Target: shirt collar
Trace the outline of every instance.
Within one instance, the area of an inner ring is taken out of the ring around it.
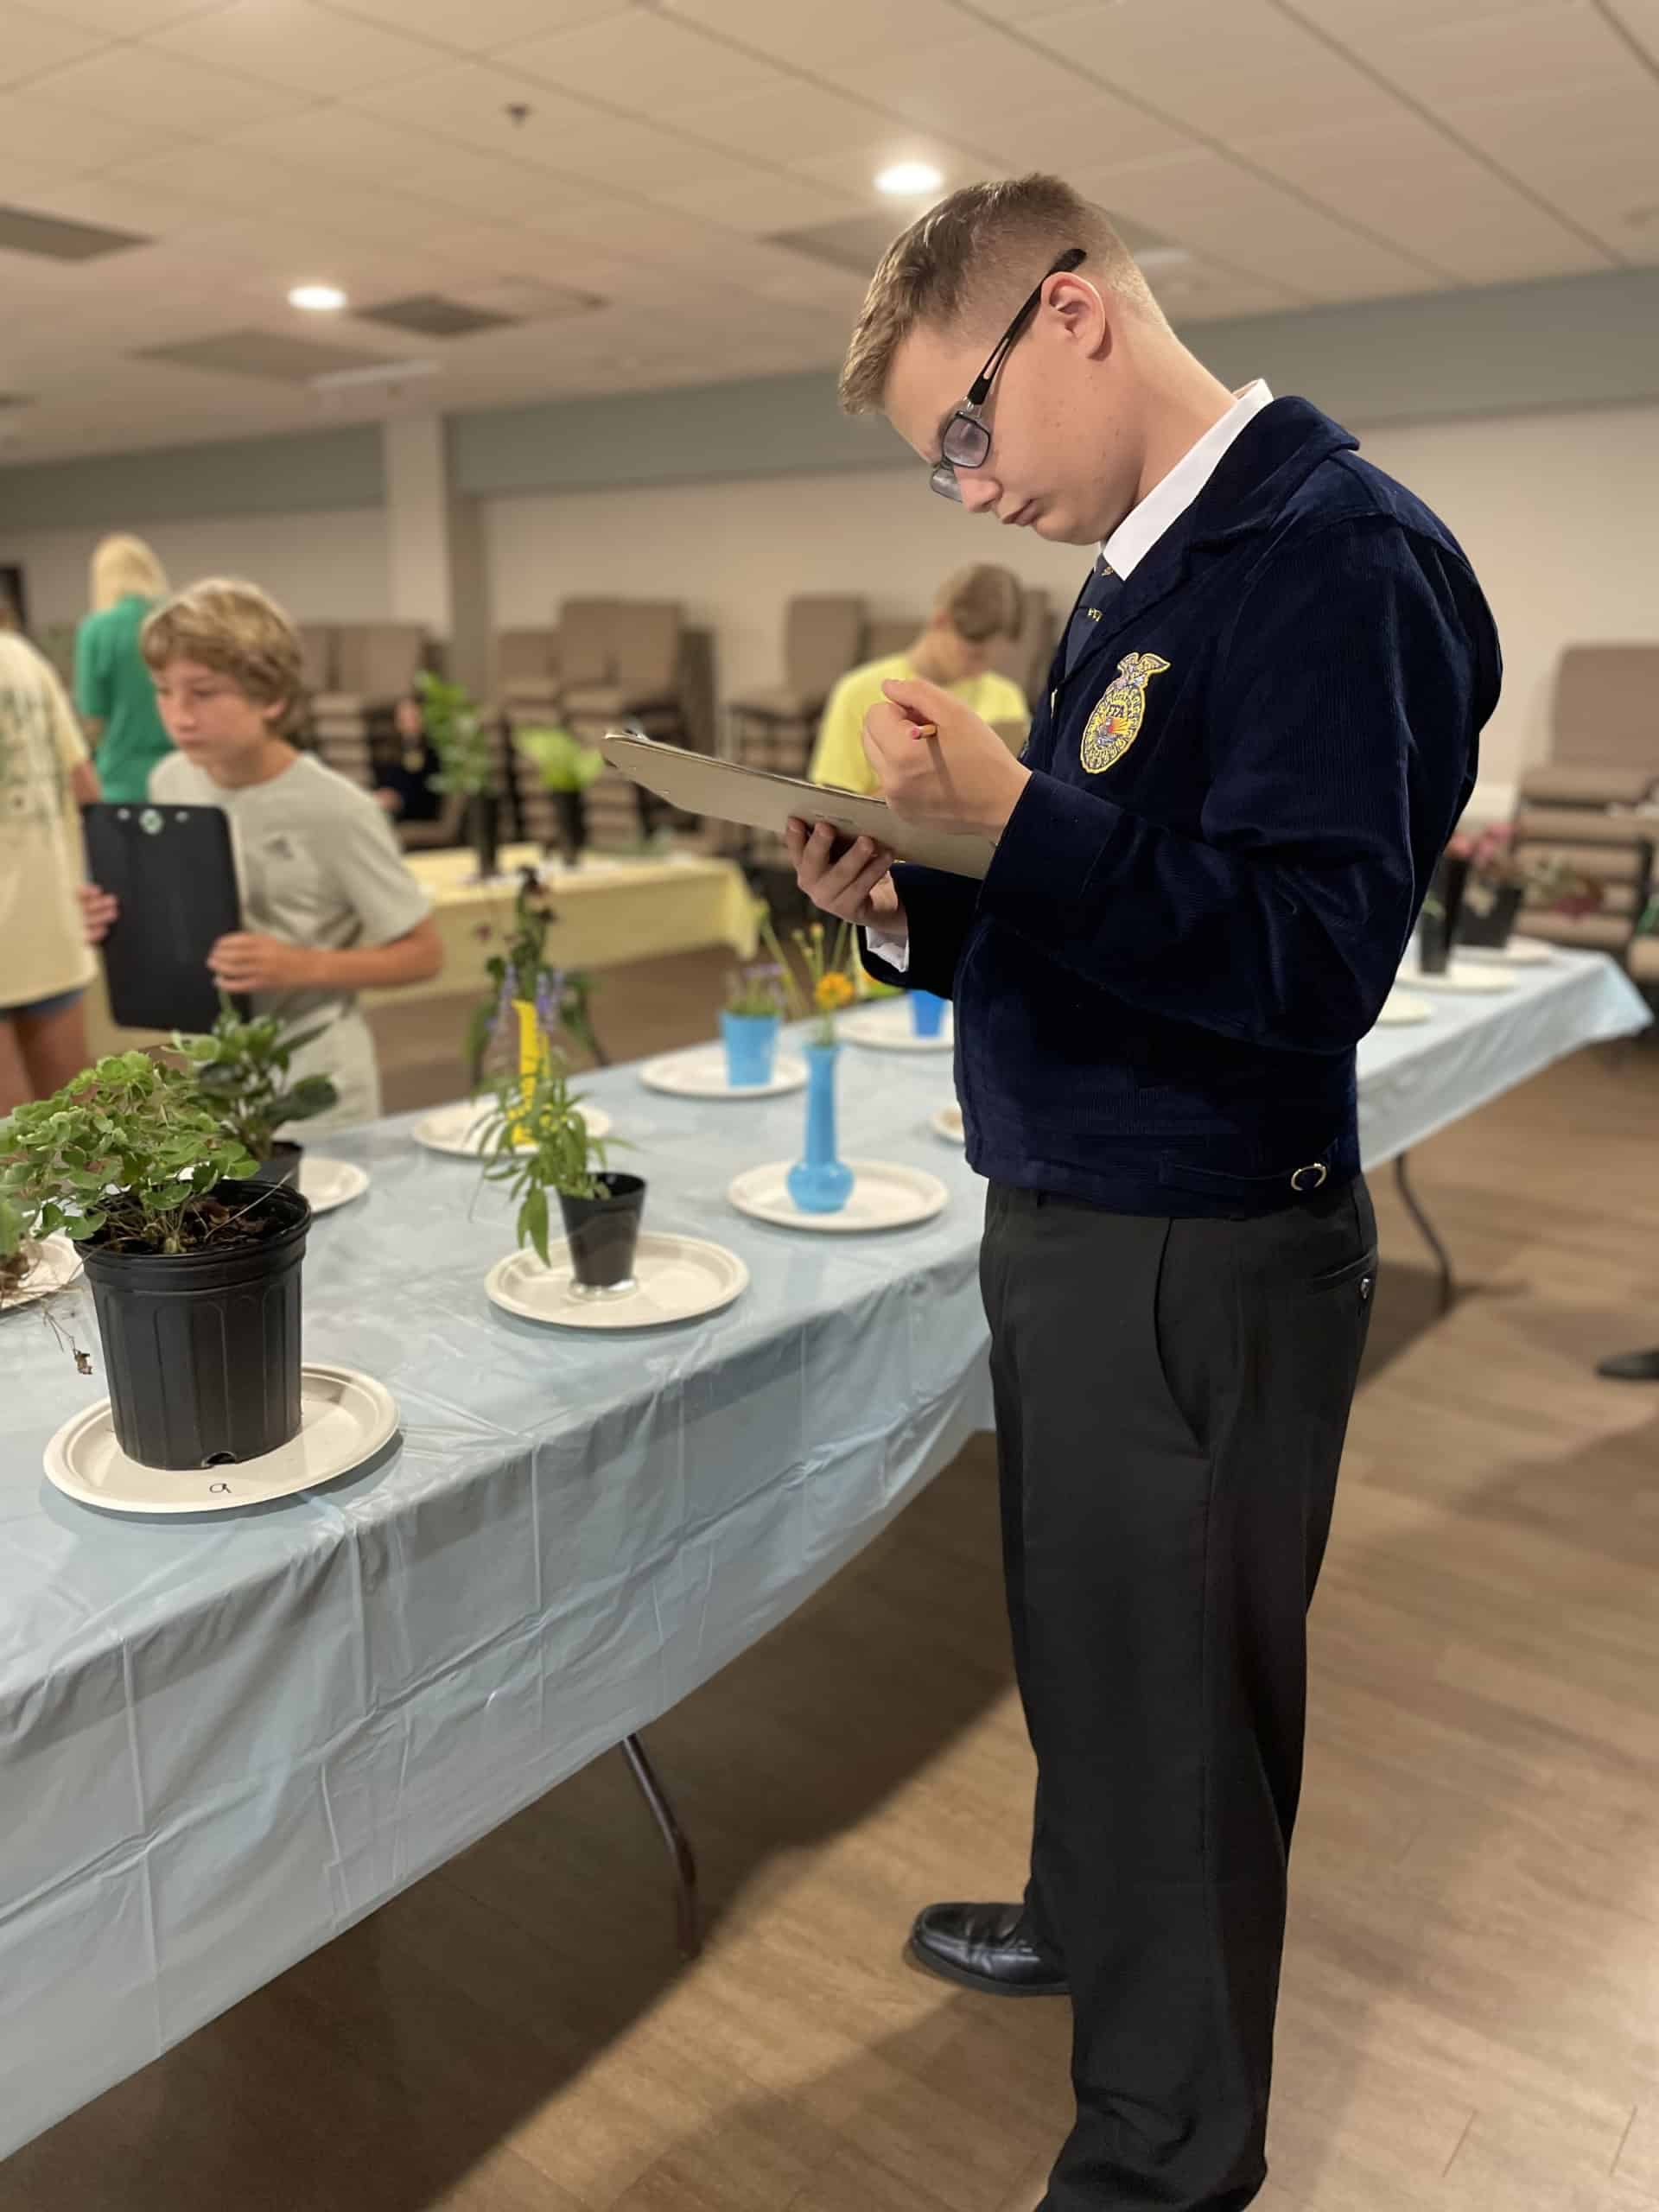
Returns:
[[[1119,577],[1127,578],[1155,543],[1197,499],[1230,447],[1251,420],[1272,402],[1273,395],[1264,379],[1255,379],[1235,393],[1235,404],[1192,446],[1102,543],[1099,550]]]

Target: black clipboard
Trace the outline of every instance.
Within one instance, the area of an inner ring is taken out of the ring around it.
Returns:
[[[219,989],[206,962],[216,939],[240,928],[240,905],[228,820],[218,806],[101,803],[82,809],[89,875],[118,900],[120,912],[101,947],[111,1015],[120,1027],[198,1032],[210,1029],[219,1011]]]

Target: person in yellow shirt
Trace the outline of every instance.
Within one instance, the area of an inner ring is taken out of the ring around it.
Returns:
[[[876,791],[878,780],[866,757],[861,736],[868,711],[884,700],[883,682],[919,677],[950,690],[984,721],[992,723],[1016,749],[1030,724],[1027,701],[1017,685],[990,665],[996,646],[1020,635],[1024,606],[1020,584],[1011,571],[993,564],[976,564],[955,571],[939,588],[927,626],[907,651],[858,666],[840,680],[826,705],[809,772],[813,782],[868,793]]]

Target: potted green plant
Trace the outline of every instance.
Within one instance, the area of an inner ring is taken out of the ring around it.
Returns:
[[[80,1248],[102,1341],[116,1442],[130,1459],[156,1468],[189,1468],[256,1458],[290,1440],[300,1427],[301,1269],[311,1209],[296,1190],[251,1180],[256,1162],[200,1093],[193,1074],[134,1052],[104,1058],[50,1098],[19,1106],[0,1126],[0,1198],[12,1243],[62,1230]]]
[[[340,1096],[332,1078],[319,1073],[289,1081],[292,1055],[325,1033],[322,1027],[296,1035],[285,1033],[283,1022],[271,1015],[241,1020],[226,995],[220,994],[220,1013],[211,1031],[200,1034],[174,1033],[173,1046],[194,1071],[200,1092],[230,1135],[256,1160],[255,1179],[273,1183],[296,1184],[303,1147],[296,1141],[276,1139],[277,1128],[312,1119],[336,1106]]]
[[[479,1090],[492,1057],[512,1058],[521,1077],[532,1076],[561,1033],[570,1037],[602,1065],[606,1058],[590,1020],[591,980],[583,971],[565,971],[548,965],[546,938],[558,918],[534,868],[524,868],[515,899],[512,933],[501,951],[489,955],[485,964],[491,988],[469,1017],[465,1049],[470,1090]],[[486,925],[479,932],[486,941],[492,933]]]
[[[38,1241],[24,1234],[24,1219],[19,1209],[10,1200],[0,1195],[0,1308],[3,1306],[19,1293],[38,1255]]]
[[[578,865],[588,842],[586,792],[603,772],[606,764],[602,753],[584,746],[569,731],[557,726],[524,728],[514,733],[514,744],[531,763],[543,788],[552,796],[559,818],[559,843],[562,857],[570,868]]]
[[[414,677],[427,733],[440,762],[440,770],[428,779],[431,790],[461,797],[465,801],[468,838],[476,861],[477,880],[486,882],[497,874],[499,803],[497,755],[492,735],[480,710],[463,686],[448,682],[429,671],[422,671]]]
[[[516,1078],[503,1079],[482,1138],[485,1180],[505,1185],[518,1205],[516,1234],[533,1249],[544,1267],[551,1264],[550,1193],[558,1199],[574,1275],[573,1294],[589,1297],[617,1296],[632,1289],[634,1260],[646,1186],[642,1177],[607,1170],[607,1141],[591,1135],[559,1054],[547,1056],[526,1091]]]

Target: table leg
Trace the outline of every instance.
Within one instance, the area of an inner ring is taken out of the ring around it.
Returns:
[[[1418,1229],[1433,1252],[1440,1268],[1442,1313],[1449,1311],[1456,1300],[1457,1287],[1448,1254],[1414,1192],[1408,1173],[1408,1154],[1402,1151],[1394,1162],[1398,1193]]]
[[[702,1944],[696,1859],[639,1735],[626,1736],[620,1747],[674,1860],[677,1885],[678,1942],[683,1955],[690,1960],[700,1955]]]

